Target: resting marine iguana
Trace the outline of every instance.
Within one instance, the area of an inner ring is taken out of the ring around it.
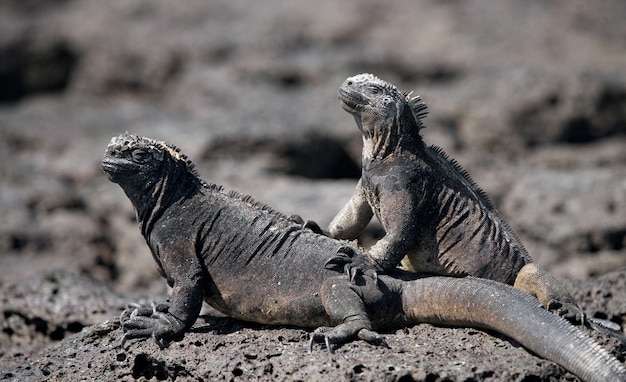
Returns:
[[[389,271],[402,264],[407,270],[454,276],[472,276],[494,280],[513,285],[537,297],[544,307],[572,320],[583,321],[584,315],[565,287],[549,273],[534,263],[521,242],[488,198],[458,163],[447,156],[440,147],[426,146],[420,135],[428,108],[421,98],[398,90],[395,86],[370,74],[361,74],[346,79],[339,89],[339,98],[342,108],[353,116],[363,137],[362,175],[350,200],[329,224],[327,235],[341,239],[355,239],[375,214],[387,233],[366,252],[371,261],[379,270]]]
[[[333,265],[346,266],[358,263],[363,255],[358,248],[344,249],[350,244],[318,234],[252,198],[202,181],[190,161],[172,145],[126,133],[112,139],[101,163],[110,180],[120,185],[133,204],[139,225],[161,273],[171,287],[171,304],[147,305],[132,304],[121,316],[125,339],[152,337],[159,343],[180,338],[197,319],[203,300],[229,317],[260,323],[318,328],[312,333],[311,342],[325,342],[327,348],[359,338],[377,344],[384,344],[384,339],[372,329],[423,322],[439,324],[488,328],[505,334],[537,354],[561,365],[587,381],[626,380],[626,369],[604,349],[566,321],[541,309],[533,298],[525,293],[502,283],[474,278],[426,277],[400,270],[377,278],[361,275],[352,282],[339,272],[328,268],[327,260],[339,250],[353,255]]]

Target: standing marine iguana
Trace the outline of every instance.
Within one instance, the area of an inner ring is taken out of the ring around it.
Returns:
[[[370,74],[361,74],[346,79],[339,89],[339,99],[344,110],[352,114],[363,137],[362,175],[350,200],[330,223],[327,234],[336,239],[355,239],[375,214],[387,234],[366,252],[377,269],[388,271],[401,264],[408,270],[444,275],[461,276],[469,275],[494,280],[513,285],[537,297],[544,307],[570,319],[584,320],[584,314],[564,286],[546,271],[534,263],[521,242],[485,194],[458,163],[450,158],[438,147],[425,145],[420,135],[427,109],[420,97],[412,97],[410,93],[401,92],[393,85]]]
[[[379,344],[386,343],[373,329],[424,322],[439,324],[488,328],[509,336],[538,355],[556,362],[586,381],[626,381],[626,369],[605,350],[562,318],[546,312],[526,293],[498,282],[473,278],[423,277],[409,272],[399,271],[373,278],[363,274],[352,282],[339,272],[328,268],[327,261],[337,250],[350,244],[315,233],[284,215],[246,196],[202,181],[189,160],[174,147],[163,142],[127,134],[112,138],[101,163],[110,180],[120,185],[133,204],[139,225],[161,273],[171,287],[171,304],[147,305],[132,304],[121,316],[125,339],[152,337],[158,342],[178,339],[196,322],[203,300],[229,317],[260,323],[318,328],[312,333],[311,342],[325,342],[328,348],[358,338]],[[351,247],[352,259],[344,255],[345,265],[358,262],[363,254],[355,247]]]

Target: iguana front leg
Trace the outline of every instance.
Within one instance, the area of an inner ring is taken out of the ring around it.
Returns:
[[[373,217],[373,211],[368,202],[361,180],[359,180],[355,190],[351,198],[348,202],[332,220],[329,226],[328,231],[329,236],[333,238],[351,240],[356,239],[361,232],[365,229],[367,225]]]
[[[203,272],[198,260],[194,254],[187,256],[161,256],[164,273],[168,276],[168,283],[172,286],[171,295],[171,304],[132,304],[121,314],[120,321],[125,332],[123,340],[138,338],[152,337],[160,347],[164,347],[167,342],[181,337],[193,324],[199,315],[204,295]]]
[[[400,265],[402,260],[415,246],[418,239],[418,226],[419,222],[414,212],[417,205],[418,209],[420,201],[416,201],[413,194],[405,187],[396,187],[393,183],[386,186],[393,190],[379,192],[379,207],[378,218],[385,231],[385,236],[379,240],[367,250],[367,254],[376,262],[379,267],[386,271],[390,271]]]
[[[403,257],[413,248],[416,239],[417,223],[413,213],[411,213],[414,203],[412,194],[401,187],[395,187],[395,185],[388,185],[395,191],[379,193],[381,198],[377,203],[382,207],[378,217],[386,233],[384,237],[366,251],[366,255],[377,270],[389,271],[399,266]],[[371,219],[373,215],[373,210],[370,205],[360,179],[355,192],[350,200],[331,222],[329,229],[330,237],[342,239],[355,239]]]
[[[523,290],[537,298],[545,309],[553,312],[569,320],[584,323],[584,313],[564,286],[548,272],[534,263],[528,263],[519,272],[514,283],[514,287]]]

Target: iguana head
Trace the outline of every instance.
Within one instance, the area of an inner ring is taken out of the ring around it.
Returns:
[[[148,208],[164,198],[173,198],[191,184],[200,182],[193,165],[177,148],[164,142],[125,133],[112,138],[105,152],[101,165],[111,181],[119,184],[134,204],[137,210]]]
[[[130,180],[146,179],[154,177],[163,177],[163,167],[168,163],[177,167],[187,167],[189,161],[179,151],[176,147],[169,145],[164,142],[138,136],[127,133],[112,138],[105,152],[102,162],[103,168],[113,182],[120,183]]]
[[[371,74],[366,73],[350,77],[344,81],[339,90],[339,99],[343,109],[353,115],[357,124],[363,135],[364,141],[364,156],[375,157],[383,157],[392,153],[396,148],[421,142],[419,130],[424,127],[421,121],[427,113],[427,107],[419,96],[413,96],[409,93],[399,91],[395,86]]]

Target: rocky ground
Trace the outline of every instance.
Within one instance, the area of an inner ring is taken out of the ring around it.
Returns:
[[[218,316],[208,309],[185,339],[161,351],[151,341],[120,343],[121,332],[115,319],[126,303],[140,299],[161,299],[167,293],[134,221],[132,207],[119,187],[107,181],[98,164],[110,137],[127,131],[173,142],[191,157],[205,179],[248,193],[288,214],[297,213],[326,225],[350,196],[359,173],[360,138],[351,117],[341,110],[335,97],[338,86],[348,76],[367,71],[423,96],[430,108],[424,140],[441,146],[464,166],[491,197],[539,263],[566,281],[588,314],[623,324],[626,319],[626,28],[626,6],[621,0],[537,2],[476,0],[463,2],[415,1],[278,1],[269,6],[246,1],[64,0],[11,0],[0,3],[0,311],[0,380],[235,380],[258,379],[299,380],[571,380],[575,377],[491,332],[420,325],[387,333],[390,350],[355,342],[340,348],[331,360],[325,351],[307,352],[307,330],[253,325]],[[614,340],[592,333],[599,342],[624,362],[626,349]],[[374,222],[363,239],[366,244],[382,233]]]

